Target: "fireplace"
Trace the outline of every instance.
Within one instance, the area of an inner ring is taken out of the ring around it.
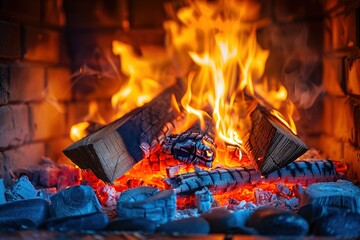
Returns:
[[[164,21],[169,19],[179,24],[178,10],[194,1],[94,0],[91,4],[84,0],[20,0],[16,3],[9,0],[2,0],[0,4],[0,29],[3,34],[0,38],[0,175],[6,187],[10,187],[14,178],[25,169],[32,169],[51,159],[58,164],[68,164],[67,173],[78,177],[79,171],[62,152],[73,143],[69,136],[73,125],[86,121],[95,129],[86,128],[89,132],[114,120],[118,110],[112,106],[112,97],[127,83],[118,79],[126,79],[126,69],[120,69],[128,59],[120,59],[114,47],[114,41],[131,47],[132,57],[160,64],[153,55],[146,55],[147,51],[159,57],[166,55],[165,48],[174,43],[173,37],[180,37],[180,32],[171,32]],[[259,46],[269,53],[264,65],[264,76],[269,84],[281,80],[289,95],[299,108],[294,115],[298,135],[308,147],[319,150],[323,159],[337,160],[337,167],[347,165],[346,178],[357,185],[360,178],[360,73],[359,46],[360,2],[339,0],[290,2],[282,0],[248,0],[240,2],[248,9],[241,18],[249,25],[256,24],[255,35]],[[161,78],[184,74],[176,61],[174,72],[156,73]],[[127,185],[135,188],[142,185],[139,178],[129,179]],[[84,173],[83,180],[97,182],[92,174]],[[105,189],[107,199],[111,196],[118,198],[118,194]],[[270,200],[271,194],[259,191],[258,195]],[[195,199],[179,199],[184,206]],[[80,187],[76,190],[88,194],[89,189]],[[155,95],[161,94],[165,87],[160,90],[151,89]],[[187,167],[179,166],[175,173],[185,171]],[[241,233],[252,234],[249,229],[236,230]],[[236,199],[232,199],[234,207],[242,204]],[[209,190],[205,188],[201,196],[206,198]],[[129,101],[125,104],[136,106],[137,102]],[[67,178],[62,188],[72,181]],[[208,174],[211,178],[214,173],[209,170]],[[218,215],[225,216],[229,213],[222,212]],[[178,183],[170,182],[173,187]],[[184,42],[184,51],[188,50]],[[125,189],[116,189],[119,193]]]

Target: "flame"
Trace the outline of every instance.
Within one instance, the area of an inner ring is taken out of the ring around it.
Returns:
[[[72,126],[70,130],[70,137],[73,142],[78,141],[87,135],[86,133],[86,129],[90,126],[90,123],[88,122],[81,122]]]
[[[196,115],[203,122],[204,113],[203,108],[209,104],[212,108],[212,117],[216,123],[217,138],[227,143],[241,148],[243,137],[251,125],[249,115],[257,105],[248,97],[253,97],[273,109],[271,113],[292,130],[296,133],[295,125],[291,117],[294,111],[292,103],[283,104],[288,101],[286,88],[279,83],[269,84],[263,74],[269,51],[263,49],[258,45],[256,37],[256,24],[245,22],[247,8],[238,1],[234,0],[225,0],[214,3],[203,1],[191,1],[189,6],[181,8],[177,13],[177,17],[180,24],[174,21],[169,21],[164,24],[167,31],[170,46],[177,54],[186,48],[190,58],[196,65],[188,75],[188,85],[187,92],[181,102],[187,112]],[[187,59],[183,57],[179,59]]]
[[[125,75],[126,81],[116,94],[114,94],[111,100],[113,108],[118,112],[113,116],[113,120],[117,119],[134,109],[143,105],[151,100],[174,81],[168,81],[164,75],[169,60],[167,58],[159,49],[153,48],[146,48],[139,50],[142,53],[136,53],[134,46],[118,41],[113,41],[113,53],[119,55],[121,64],[121,73]]]
[[[89,125],[90,127],[90,121],[100,124],[106,124],[106,122],[102,116],[101,115],[99,111],[98,105],[96,101],[90,101],[89,106],[88,115],[84,117],[84,121],[73,125],[70,130],[70,138],[73,142],[78,141],[89,134],[88,130],[87,132]]]

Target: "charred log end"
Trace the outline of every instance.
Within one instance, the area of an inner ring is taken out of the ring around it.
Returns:
[[[258,108],[252,112],[251,117],[252,123],[252,127],[247,136],[246,134],[244,147],[250,159],[253,163],[256,169],[264,175],[268,174],[287,165],[295,160],[309,149],[302,140],[283,124],[274,117],[263,109]]]

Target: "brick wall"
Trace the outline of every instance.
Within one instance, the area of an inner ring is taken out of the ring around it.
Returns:
[[[18,168],[24,168],[37,164],[43,156],[49,156],[55,160],[60,157],[61,149],[70,143],[68,138],[67,111],[67,106],[71,99],[71,92],[69,60],[65,51],[64,30],[65,19],[61,6],[62,2],[58,0],[21,0],[17,1],[1,0],[0,5],[0,107],[0,178]],[[56,152],[51,149],[57,148]]]
[[[360,31],[360,1],[334,1],[326,1],[324,7],[325,11],[324,22],[323,68],[323,84],[326,90],[326,94],[323,99],[324,107],[321,122],[321,126],[320,139],[313,141],[315,145],[326,153],[331,157],[341,160],[348,164],[350,168],[350,175],[359,180],[360,178],[360,134],[359,136],[360,122],[359,114],[360,106]]]

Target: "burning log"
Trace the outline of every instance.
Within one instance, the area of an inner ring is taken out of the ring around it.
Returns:
[[[211,167],[213,161],[215,157],[215,147],[214,138],[205,132],[197,132],[187,131],[177,135],[171,135],[166,138],[165,142],[162,146],[163,151],[167,154],[172,155],[177,159],[186,163],[199,164]]]
[[[333,161],[329,160],[303,160],[299,161],[296,161],[290,164],[283,168],[273,172],[263,177],[265,182],[280,182],[297,184],[298,183],[305,186],[318,182],[333,182],[337,180],[341,177],[336,170],[336,166]]]
[[[172,105],[172,100],[179,101],[184,92],[179,82],[166,90],[150,102],[139,108],[132,111],[121,118],[91,134],[79,141],[73,144],[62,152],[82,169],[91,169],[97,177],[107,182],[112,182],[130,169],[139,161],[149,154],[150,148],[155,138],[161,135],[165,135],[172,130],[171,126],[174,127],[171,123],[179,116],[179,112]]]
[[[175,189],[175,192],[180,195],[189,195],[201,190],[206,186],[212,193],[226,192],[244,185],[259,182],[261,177],[259,172],[257,172],[254,168],[248,167],[239,167],[235,168],[231,168],[227,169],[223,168],[217,168],[212,170],[206,171],[201,171],[188,173],[179,175],[173,178],[167,178],[166,182]]]
[[[296,161],[283,168],[264,177],[261,177],[260,173],[252,167],[218,168],[212,170],[206,171],[193,172],[179,175],[175,177],[166,179],[166,181],[170,186],[174,188],[176,193],[180,195],[188,195],[200,190],[205,187],[214,193],[225,192],[238,188],[245,185],[254,184],[265,182],[269,183],[276,182],[290,183],[293,184],[299,183],[306,186],[310,183],[328,181],[336,181],[339,177],[336,171],[334,162],[327,160],[319,160],[305,161]]]
[[[118,218],[122,219],[133,218],[145,218],[161,224],[165,223],[175,218],[176,208],[176,196],[173,190],[166,190],[160,191],[156,188],[150,187],[138,187],[123,192],[120,196],[118,200],[117,212]]]
[[[307,146],[302,142],[300,138],[284,125],[275,117],[268,113],[262,108],[259,107],[251,113],[252,128],[246,136],[245,135],[244,147],[250,159],[253,163],[256,169],[260,171],[264,175],[266,175],[285,166],[293,161],[307,151]]]

